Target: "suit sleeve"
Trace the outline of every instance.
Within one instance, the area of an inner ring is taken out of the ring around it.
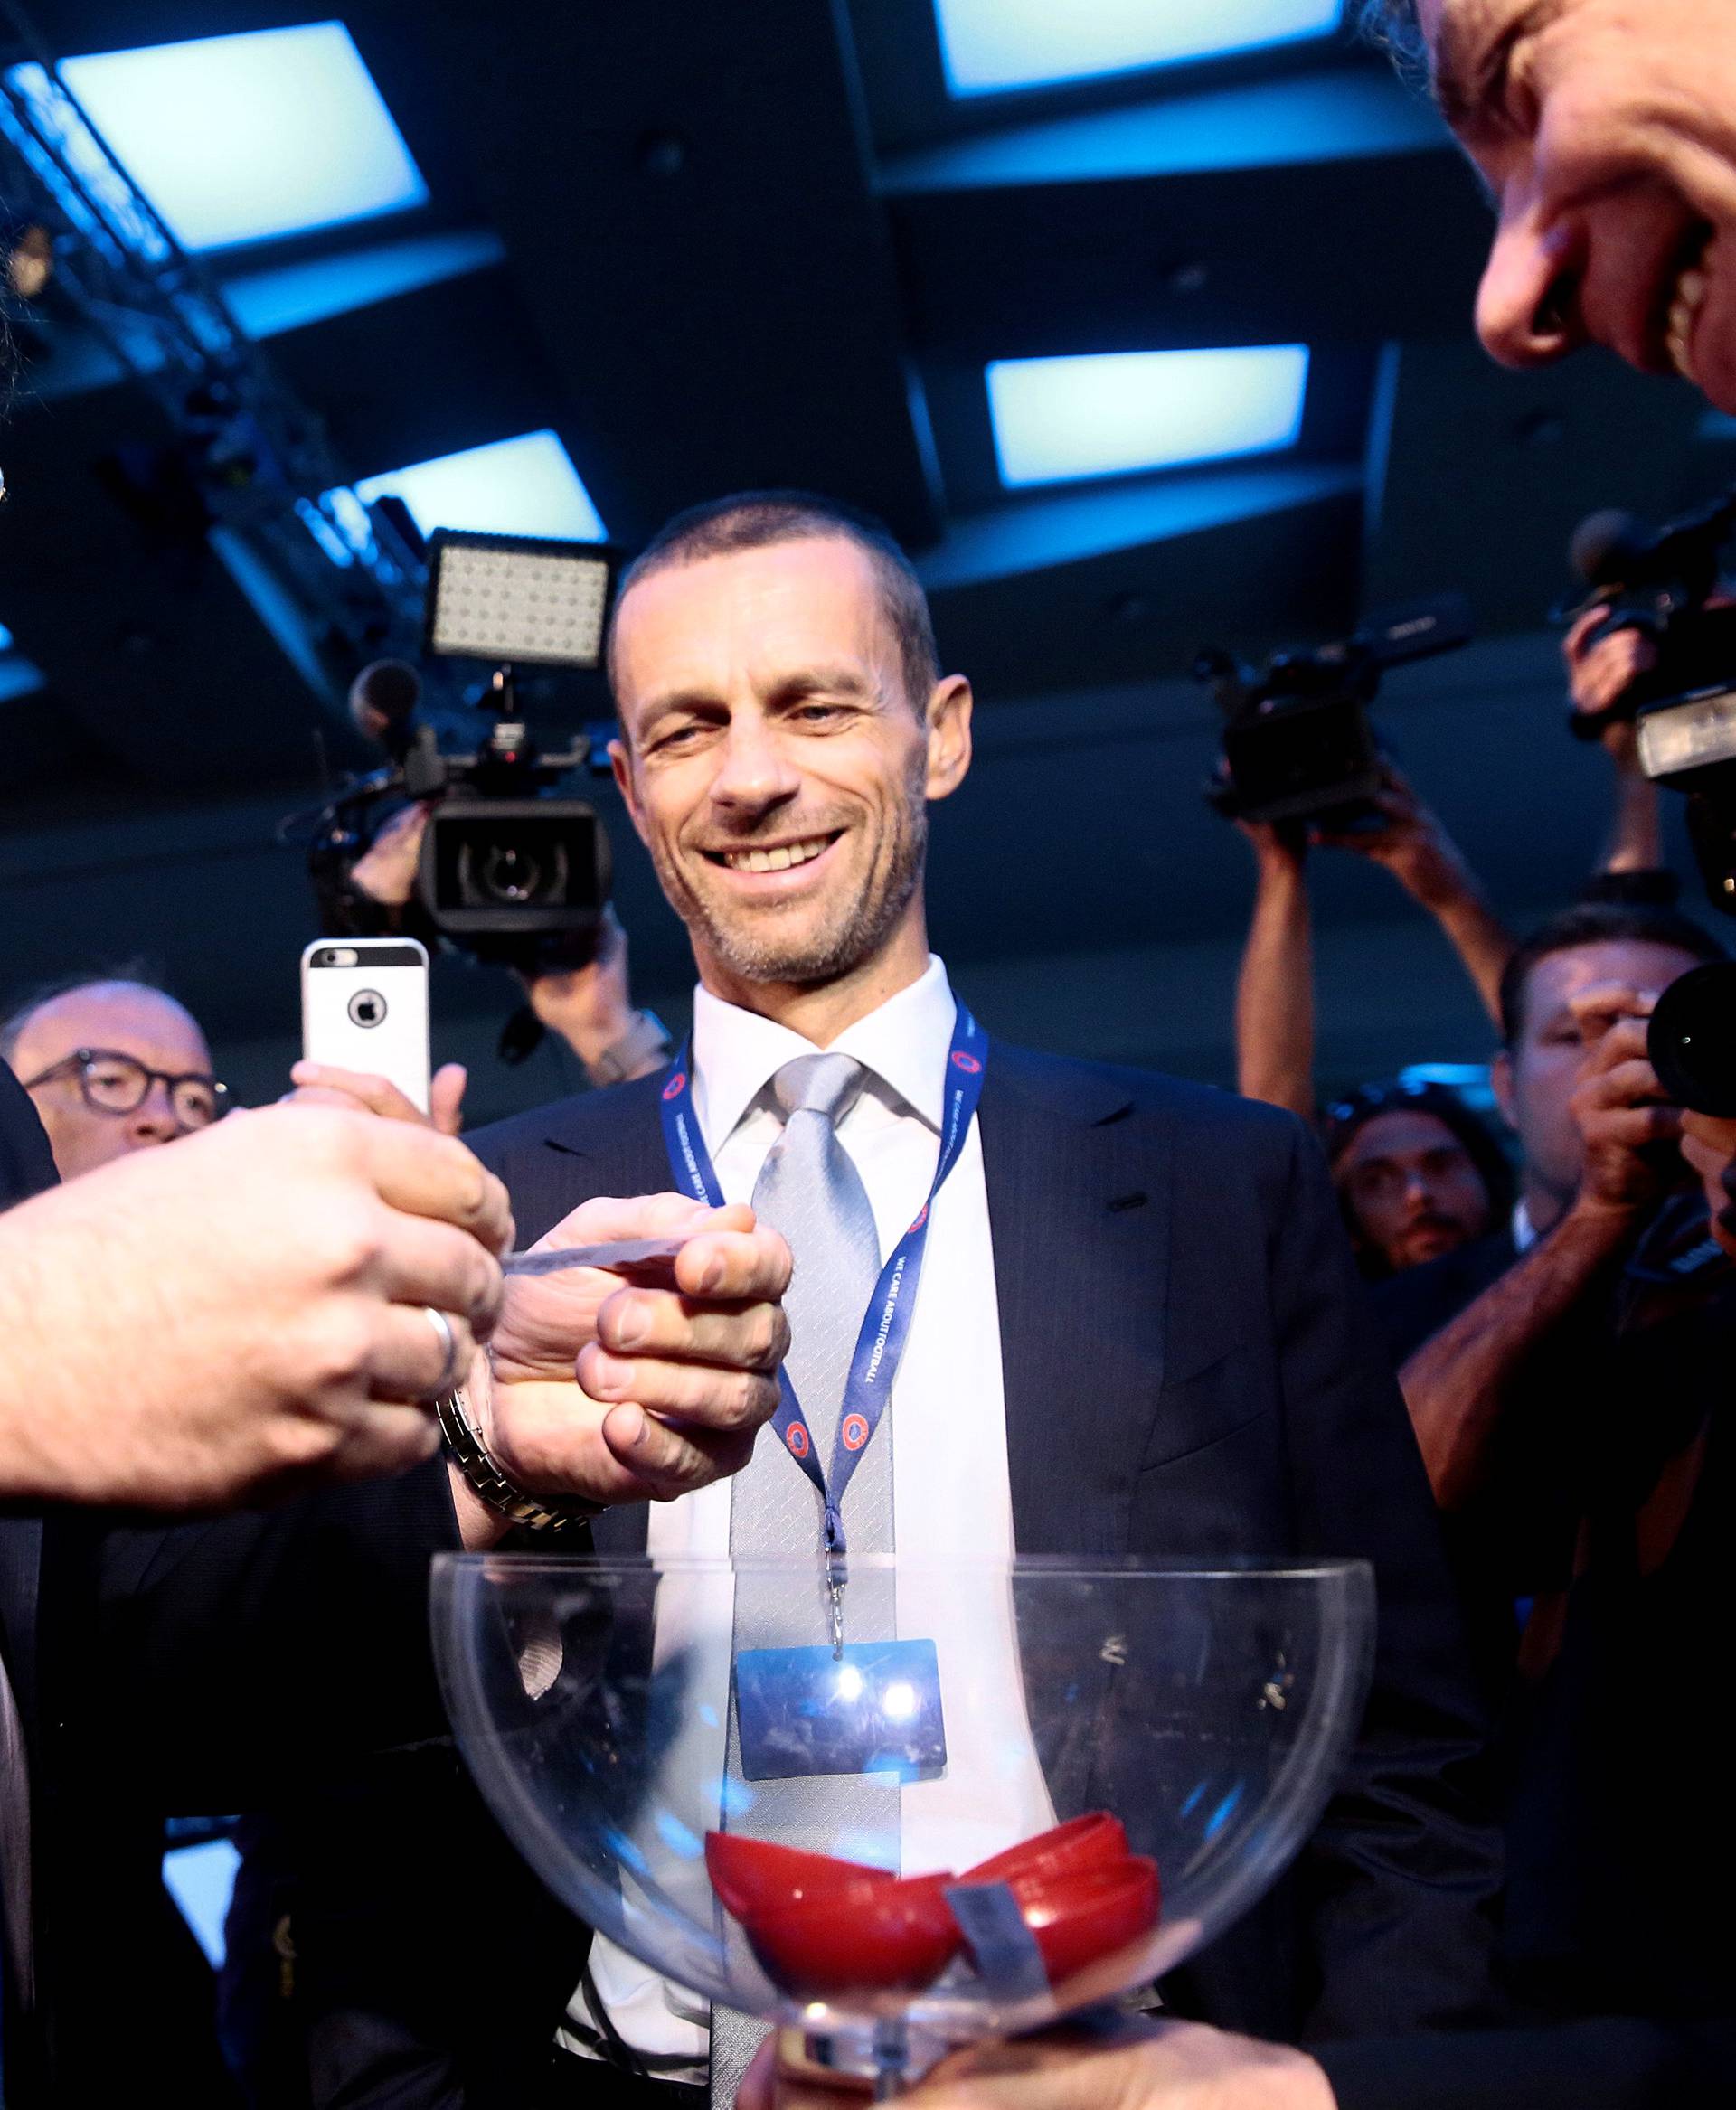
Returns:
[[[1270,1234],[1274,1314],[1298,1549],[1308,1554],[1363,1557],[1373,1564],[1379,1628],[1373,1684],[1363,1727],[1339,1789],[1297,1871],[1318,1979],[1306,2002],[1307,2035],[1314,2039],[1466,2025],[1496,2012],[1489,1976],[1494,1902],[1500,1882],[1499,1839],[1486,1817],[1483,1722],[1473,1694],[1458,1615],[1429,1486],[1406,1411],[1355,1272],[1325,1163],[1313,1137],[1294,1126],[1287,1191]]]
[[[57,1175],[46,1135],[30,1098],[8,1067],[0,1061],[0,1210],[48,1189],[57,1182]]]
[[[50,1520],[42,1607],[68,1674],[64,1710],[87,1723],[86,1747],[127,1757],[109,1780],[155,1807],[183,1811],[258,1807],[372,1753],[447,1734],[429,1637],[429,1575],[432,1554],[459,1544],[444,1463],[440,1458],[393,1480],[332,1490],[270,1511],[168,1528],[143,1528],[67,1514]]]

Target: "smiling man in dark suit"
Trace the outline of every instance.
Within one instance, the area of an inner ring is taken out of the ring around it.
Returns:
[[[1273,2037],[1344,2035],[1465,2021],[1483,2004],[1495,1851],[1464,1791],[1479,1740],[1425,1480],[1398,1391],[1374,1345],[1323,1161],[1290,1116],[1164,1078],[986,1044],[979,1107],[958,1149],[942,1155],[941,1122],[967,1024],[928,942],[923,881],[929,804],[959,787],[971,758],[968,683],[940,674],[920,584],[876,523],[805,495],[752,494],[682,515],[649,547],[623,582],[611,638],[618,784],[668,898],[688,926],[700,974],[691,1057],[667,1083],[653,1078],[548,1107],[472,1138],[508,1186],[523,1235],[540,1238],[587,1197],[698,1182],[665,1149],[663,1104],[683,1087],[715,1189],[783,1229],[796,1253],[788,1367],[825,1455],[848,1362],[810,1352],[840,1305],[853,1339],[875,1270],[928,1199],[931,1210],[914,1313],[891,1399],[843,1507],[852,1540],[933,1554],[1361,1555],[1375,1563],[1382,1611],[1373,1698],[1339,1794],[1292,1877],[1165,1991],[1172,2008]],[[705,2016],[601,1943],[561,2040],[627,2069],[616,2084],[568,2068],[590,2102],[638,2096],[649,2073],[695,2088],[708,2072]],[[599,1548],[723,1552],[766,1546],[756,1483],[807,1513],[795,1455],[766,1437],[740,1479],[656,1509],[613,1509],[591,1526]],[[906,1861],[913,1823],[935,1864],[965,1865],[987,1825],[1015,1836],[1028,1813],[951,1752],[948,1781],[904,1790]],[[501,1461],[534,1493],[534,1459]],[[855,1222],[863,1275],[840,1228]]]

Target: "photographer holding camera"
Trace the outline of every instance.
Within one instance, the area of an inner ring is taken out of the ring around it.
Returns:
[[[1628,1432],[1647,1437],[1682,1367],[1715,1392],[1697,1431],[1660,1460],[1607,1459],[1571,1559],[1574,1587],[1553,1606],[1552,1667],[1533,1694],[1537,1846],[1577,1890],[1577,1912],[1555,1922],[1557,1962],[1590,1961],[1599,1988],[1558,1995],[1603,2002],[1607,2020],[1478,2036],[1336,2047],[1307,2060],[1213,2031],[1142,2027],[1028,2039],[941,2072],[911,2099],[918,2110],[1066,2110],[1109,2100],[1129,2110],[1419,2110],[1438,2105],[1633,2110],[1727,2104],[1736,2067],[1728,1930],[1732,1873],[1723,1754],[1703,1701],[1706,1664],[1721,1661],[1727,1636],[1730,1500],[1712,1465],[1727,1442],[1716,1422],[1732,1360],[1730,1340],[1609,1393]],[[1724,410],[1736,413],[1736,312],[1729,289],[1736,229],[1736,45],[1723,11],[1696,0],[1371,0],[1363,14],[1429,66],[1441,107],[1495,194],[1501,221],[1477,312],[1485,344],[1514,364],[1541,363],[1595,337],[1646,372],[1682,372]],[[1636,1147],[1680,1127],[1685,1154],[1717,1203],[1736,1126],[1656,1106],[1637,1039],[1647,976],[1618,975],[1627,994],[1598,997],[1568,949],[1514,980],[1525,1041],[1547,1031],[1559,1044],[1515,1046],[1511,1065],[1541,1153],[1561,1125],[1543,1110],[1575,1098],[1584,1126],[1585,1182],[1595,1276],[1633,1237],[1640,1191]],[[1574,1258],[1578,1182],[1534,1252],[1550,1273]],[[1588,1395],[1567,1394],[1561,1408],[1585,1449],[1599,1436]],[[770,2074],[760,2068],[747,2110],[770,2110]],[[1681,1278],[1666,1266],[1644,1294],[1670,1300]],[[1551,1181],[1541,1164],[1526,1192],[1548,1207]],[[1401,1298],[1425,1270],[1382,1288]]]
[[[1373,800],[1379,824],[1331,830],[1304,823],[1237,822],[1254,846],[1258,874],[1256,897],[1238,983],[1236,1011],[1238,1086],[1243,1096],[1279,1105],[1311,1121],[1316,1117],[1310,917],[1305,863],[1310,846],[1343,847],[1383,866],[1437,919],[1490,1008],[1513,940],[1488,907],[1455,844],[1397,770],[1388,766],[1385,785]],[[1443,1087],[1420,1095],[1395,1084],[1373,1087],[1335,1109],[1324,1132],[1329,1163],[1363,1271],[1373,1278],[1434,1258],[1491,1229],[1511,1188],[1500,1150],[1477,1116]]]
[[[1505,1706],[1494,1758],[1508,1811],[1509,1884],[1501,1947],[1507,1981],[1534,2021],[1524,2027],[1287,2048],[1183,2021],[1105,2014],[948,2060],[912,2096],[918,2110],[1086,2110],[1106,2100],[1137,2110],[1708,2110],[1727,2103],[1736,2053],[1729,1992],[1733,1948],[1722,1907],[1736,1885],[1736,1842],[1723,1822],[1725,1754],[1704,1703],[1704,1673],[1726,1631],[1729,1486],[1717,1474],[1736,1333],[1736,1272],[1706,1239],[1706,1201],[1724,1254],[1736,1255],[1736,1199],[1723,1185],[1736,1122],[1713,1122],[1667,1105],[1646,1056],[1646,1022],[1661,990],[1722,951],[1687,918],[1645,906],[1584,902],[1524,942],[1502,977],[1506,1040],[1496,1079],[1525,1151],[1523,1201],[1514,1226],[1377,1288],[1395,1335],[1431,1326],[1480,1279],[1493,1285],[1407,1362],[1402,1379],[1436,1481],[1486,1685]],[[741,2110],[851,2110],[838,2086],[780,2046],[749,2075]],[[1677,1142],[1706,1193],[1681,1185]]]
[[[1499,977],[1514,942],[1493,912],[1457,845],[1401,774],[1389,763],[1369,825],[1335,830],[1304,823],[1238,822],[1254,849],[1257,874],[1256,898],[1238,985],[1236,1014],[1239,1090],[1312,1119],[1315,1109],[1312,1001],[1298,1002],[1298,992],[1311,992],[1311,930],[1305,874],[1309,849],[1328,846],[1356,853],[1384,868],[1442,929],[1492,1017],[1496,1014]]]
[[[665,1066],[673,1049],[665,1030],[653,1013],[634,1007],[630,999],[627,937],[611,907],[604,909],[591,956],[567,966],[554,963],[517,968],[532,1013],[543,1029],[556,1034],[577,1056],[590,1084],[599,1088],[648,1074]],[[428,805],[412,800],[389,815],[367,848],[348,871],[347,891],[352,902],[358,897],[382,913],[368,919],[370,929],[394,930],[403,928],[403,911],[412,904],[429,817]],[[450,1065],[433,1082],[437,1125],[456,1125],[464,1077]]]

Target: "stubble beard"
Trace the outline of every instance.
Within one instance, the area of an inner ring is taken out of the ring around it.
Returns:
[[[925,862],[928,830],[926,802],[918,787],[901,807],[883,868],[861,890],[846,896],[815,927],[782,931],[775,908],[731,918],[722,913],[678,871],[665,852],[654,849],[654,861],[664,892],[687,927],[695,949],[704,948],[728,974],[751,983],[812,987],[836,981],[865,964],[883,947],[905,913],[920,882]]]

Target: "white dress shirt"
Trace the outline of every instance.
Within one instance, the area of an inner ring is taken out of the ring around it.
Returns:
[[[892,1433],[894,1532],[900,1559],[1002,1563],[1014,1552],[997,1299],[979,1128],[974,1120],[953,1171],[936,1200],[909,1335],[883,1425]],[[1029,1736],[1010,1610],[1002,1590],[965,1604],[914,1581],[897,1593],[899,1635],[935,1641],[944,1689],[970,1698],[946,1719],[948,1761],[943,1776],[901,1788],[902,1870],[962,1870],[1054,1821]],[[923,1205],[937,1166],[955,1003],[941,961],[931,956],[923,976],[840,1035],[828,1050],[854,1056],[869,1074],[836,1132],[862,1178],[873,1211],[882,1262]],[[783,1125],[769,1083],[782,1065],[816,1050],[792,1030],[722,1002],[701,987],[694,999],[693,1107],[726,1201],[750,1201],[764,1159]],[[590,1973],[616,2029],[637,2050],[691,2058],[703,2080],[707,2036],[704,2007],[600,1937],[593,1945]],[[731,1490],[728,1480],[649,1511],[649,1554],[729,1557]]]

